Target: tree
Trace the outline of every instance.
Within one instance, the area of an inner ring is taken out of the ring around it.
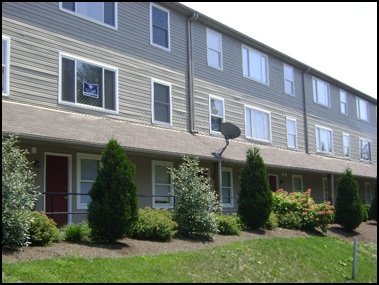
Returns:
[[[30,245],[28,232],[32,219],[31,212],[40,193],[35,191],[37,188],[34,184],[35,173],[30,169],[26,155],[28,154],[27,150],[18,149],[14,146],[18,141],[16,136],[11,135],[7,136],[2,133],[2,246],[7,245],[13,247]]]
[[[348,230],[354,230],[362,223],[363,219],[363,206],[358,194],[358,183],[355,179],[352,173],[351,169],[347,168],[345,172],[341,174],[337,186],[337,193],[335,209],[335,213],[334,222],[341,225],[344,228]]]
[[[262,227],[268,219],[272,210],[273,198],[269,186],[266,167],[262,158],[260,155],[258,147],[253,149],[248,149],[247,153],[246,164],[241,171],[240,178],[240,188],[238,200],[238,213],[243,224],[254,229]]]
[[[210,178],[205,176],[205,169],[198,166],[200,160],[196,157],[192,159],[186,156],[182,156],[183,161],[178,169],[172,168],[168,168],[173,181],[174,187],[173,194],[175,195],[175,199],[173,212],[173,219],[178,225],[178,232],[187,235],[193,234],[193,232],[210,235],[209,234],[218,232],[217,220],[216,213],[220,213],[221,209],[221,205],[217,194],[210,188]]]
[[[377,221],[377,178],[375,181],[374,196],[371,203],[369,214],[369,219]]]
[[[95,240],[103,240],[109,242],[114,242],[118,239],[126,236],[126,235],[138,218],[138,206],[137,187],[133,179],[136,172],[135,166],[128,158],[125,151],[119,143],[115,139],[111,139],[106,146],[101,159],[101,166],[95,181],[89,193],[91,200],[88,206],[88,223],[92,230],[92,235]]]

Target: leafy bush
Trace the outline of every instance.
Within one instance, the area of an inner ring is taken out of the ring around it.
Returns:
[[[299,212],[291,211],[286,213],[278,215],[277,216],[278,222],[278,226],[283,228],[294,229],[301,229],[303,225],[303,222],[300,215],[299,216]]]
[[[168,168],[172,178],[173,179],[175,200],[173,212],[173,220],[177,222],[178,226],[178,232],[184,235],[191,235],[194,233],[207,235],[218,232],[216,213],[219,213],[221,209],[221,204],[216,193],[211,189],[209,177],[204,177],[205,169],[198,166],[200,160],[196,157],[192,159],[186,156],[182,156],[183,161],[178,169],[172,168]]]
[[[224,235],[239,235],[241,231],[241,224],[239,220],[239,217],[234,213],[231,215],[221,214],[217,214],[217,223],[219,231],[219,234]]]
[[[144,240],[169,241],[174,237],[177,232],[177,228],[178,226],[176,222],[172,220],[172,214],[166,209],[154,209],[154,210],[149,207],[145,207],[144,209],[138,209],[138,220],[133,226],[129,234],[133,238]]]
[[[369,214],[371,205],[369,204],[364,204],[362,205],[363,215],[363,222],[364,222],[368,221],[369,217]]]
[[[38,246],[45,246],[50,244],[57,239],[58,235],[57,223],[42,212],[38,211],[32,211],[31,214],[32,219],[30,225],[30,227],[28,231],[30,238],[31,245]]]
[[[87,222],[83,221],[84,222],[67,224],[60,229],[60,231],[64,233],[64,238],[66,241],[77,242],[90,242],[92,237],[91,230]]]
[[[278,219],[276,214],[274,213],[276,212],[271,212],[269,218],[266,222],[263,227],[264,229],[271,230],[277,228],[279,225]]]
[[[267,221],[272,210],[272,196],[268,181],[266,167],[262,158],[259,153],[258,147],[253,149],[248,149],[247,153],[246,164],[241,171],[240,180],[240,190],[238,196],[238,213],[242,221],[247,227],[251,227],[253,230],[263,226]]]
[[[2,133],[2,245],[11,247],[24,246],[30,244],[28,231],[31,223],[31,212],[40,193],[33,191],[37,189],[34,185],[34,179],[36,174],[31,171],[26,155],[28,150],[19,149],[14,146],[17,142],[17,136],[7,136]]]

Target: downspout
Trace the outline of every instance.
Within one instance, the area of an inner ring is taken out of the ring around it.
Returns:
[[[305,90],[306,90],[305,85],[305,74],[310,72],[310,67],[308,67],[306,71],[302,73],[303,81],[303,92],[304,110],[304,122],[305,136],[306,134],[305,141],[305,150],[306,154],[309,154],[309,146],[308,148],[309,142],[308,128],[307,109],[306,93]]]
[[[197,20],[199,14],[194,12],[192,16],[187,20],[187,27],[188,49],[188,66],[189,70],[188,75],[189,99],[189,117],[190,129],[190,133],[195,134],[199,133],[195,130],[195,114],[194,93],[194,70],[193,66],[192,45],[192,22]]]

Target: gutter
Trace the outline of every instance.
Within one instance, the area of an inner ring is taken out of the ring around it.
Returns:
[[[309,154],[309,146],[308,148],[309,142],[308,126],[307,113],[307,108],[305,86],[305,74],[310,72],[310,67],[308,66],[307,70],[302,73],[303,81],[303,92],[304,110],[304,122],[305,136],[306,134],[305,141],[305,150],[306,154]]]
[[[198,18],[198,13],[194,12],[193,14],[187,21],[188,54],[188,66],[189,70],[188,74],[189,100],[189,114],[190,132],[191,134],[195,134],[199,133],[195,130],[195,115],[194,94],[194,70],[193,66],[192,45],[192,22],[197,20]]]

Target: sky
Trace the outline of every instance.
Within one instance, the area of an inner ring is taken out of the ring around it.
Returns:
[[[295,2],[217,2],[217,4],[209,2],[179,2],[213,19],[309,66],[342,82],[372,97],[377,99],[377,2]]]

